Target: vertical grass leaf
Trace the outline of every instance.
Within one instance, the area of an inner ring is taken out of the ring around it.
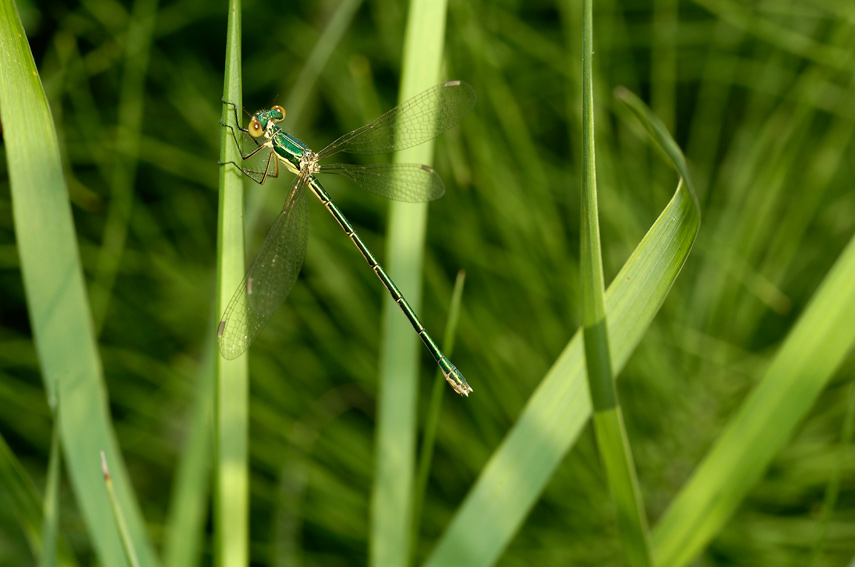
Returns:
[[[421,346],[395,302],[387,295],[383,301],[375,460],[375,470],[371,499],[370,564],[375,567],[393,567],[406,565],[410,557],[415,460],[417,380]],[[405,43],[399,103],[437,82],[440,68],[445,31],[446,1],[411,0],[404,39]],[[423,254],[427,217],[427,204],[393,202],[390,206],[390,213],[385,252],[385,263],[390,276],[407,296],[412,308],[418,311],[421,303]],[[431,164],[433,155],[433,144],[428,143],[396,153],[395,162]]]
[[[248,353],[234,360],[225,360],[215,348],[210,351],[216,360],[217,383],[215,396],[216,478],[214,519],[216,536],[215,553],[217,564],[223,567],[242,567],[249,562],[249,544],[248,403]],[[220,166],[220,195],[218,213],[217,313],[221,315],[242,278],[245,270],[243,176],[234,166]],[[241,0],[230,0],[227,33],[225,71],[223,98],[241,109]],[[241,157],[228,129],[224,127],[221,131],[221,144],[220,162],[241,163]],[[223,103],[222,119],[225,124],[232,120],[230,107]],[[209,340],[215,341],[213,328]]]
[[[61,398],[63,405],[59,420],[62,440],[71,485],[101,563],[113,566],[126,565],[121,542],[113,521],[110,502],[103,485],[98,454],[104,450],[113,464],[117,502],[127,518],[129,532],[143,565],[156,565],[155,556],[145,533],[141,514],[132,492],[130,480],[124,467],[109,416],[106,393],[95,337],[53,120],[20,19],[11,0],[0,0],[0,101],[10,180],[15,231],[30,319],[44,385],[50,399]]]

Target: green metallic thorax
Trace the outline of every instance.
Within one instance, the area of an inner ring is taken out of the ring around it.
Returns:
[[[301,159],[305,152],[310,149],[299,140],[275,126],[271,137],[272,147],[277,156],[283,160],[290,171],[296,174],[300,173],[300,167]]]

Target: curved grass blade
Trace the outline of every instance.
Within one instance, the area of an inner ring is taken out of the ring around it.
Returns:
[[[454,564],[485,566],[494,564],[511,540],[557,468],[572,447],[591,415],[591,407],[587,384],[581,331],[577,331],[531,397],[511,430],[489,461],[426,564],[433,567]],[[605,303],[612,367],[617,376],[645,333],[681,270],[691,249],[700,224],[700,214],[696,198],[688,183],[681,180],[673,197],[610,285],[605,296]],[[631,106],[658,144],[667,150],[677,148],[664,129],[636,98]],[[686,170],[675,161],[679,171]]]
[[[272,226],[252,264],[230,300],[218,327],[218,346],[223,357],[229,360],[239,357],[260,334],[274,312],[282,305],[296,282],[306,253],[308,240],[308,211],[305,190],[309,176],[300,176],[296,181],[281,212]]]
[[[383,114],[371,123],[342,136],[317,153],[320,160],[341,152],[370,155],[395,152],[423,144],[459,124],[474,107],[476,99],[475,90],[463,81],[453,80],[432,87]]]
[[[586,370],[593,409],[593,425],[600,459],[615,507],[618,531],[627,565],[634,567],[652,567],[653,563],[648,526],[642,497],[612,369],[608,333],[609,322],[606,318],[604,300],[604,281],[599,224],[595,159],[593,66],[593,0],[583,0],[583,27],[582,144],[583,168],[581,189],[580,256],[583,337]]]
[[[382,164],[360,165],[341,163],[322,167],[322,173],[331,173],[343,176],[347,178],[360,188],[371,193],[396,201],[412,203],[420,203],[432,201],[441,197],[445,191],[444,183],[434,169],[426,165],[412,164]]]
[[[143,565],[155,565],[157,561],[145,531],[142,516],[131,489],[109,416],[107,398],[71,212],[64,178],[55,128],[40,79],[18,15],[10,0],[0,0],[0,106],[10,181],[16,237],[33,336],[48,399],[62,399],[62,411],[59,418],[62,444],[69,479],[100,564],[122,567],[126,563],[121,542],[112,520],[111,506],[102,482],[98,454],[103,449],[111,460],[117,484],[116,499],[127,520],[129,532]]]

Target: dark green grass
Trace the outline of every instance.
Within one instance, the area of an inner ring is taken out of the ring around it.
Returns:
[[[698,191],[704,222],[686,266],[617,383],[652,530],[776,355],[855,230],[853,151],[852,11],[845,2],[791,3],[780,9],[735,10],[732,2],[683,3],[595,3],[595,88],[598,183],[606,284],[610,282],[671,197],[679,179],[628,111],[611,97],[614,86],[625,85],[651,104],[684,150]],[[219,119],[226,26],[225,7],[188,0],[158,6],[143,87],[125,94],[127,34],[132,6],[103,1],[57,8],[41,1],[19,6],[57,129],[103,371],[118,440],[151,540],[162,556],[178,465],[191,440],[194,405],[203,395],[214,334]],[[442,336],[457,270],[467,270],[454,359],[476,391],[467,400],[445,397],[415,557],[424,562],[542,378],[580,325],[578,207],[581,172],[581,9],[576,2],[476,3],[449,3],[444,78],[462,78],[477,88],[479,104],[462,126],[438,139],[434,163],[449,190],[429,207],[421,318],[435,336]],[[250,554],[254,564],[350,565],[367,557],[383,288],[320,205],[310,202],[311,232],[307,261],[292,294],[250,351]],[[324,61],[305,65],[337,13],[335,4],[243,4],[243,98],[248,109],[279,103],[289,110],[288,127],[314,148],[363,123],[397,102],[406,9],[396,1],[361,4]],[[789,440],[697,561],[699,565],[806,565],[819,545],[818,565],[845,565],[855,554],[851,445],[842,444],[845,418],[853,403],[853,359],[847,357]],[[585,430],[500,558],[499,565],[619,564],[622,556],[614,515],[590,429]],[[51,445],[52,423],[31,336],[3,159],[0,195],[0,433],[36,485],[43,491]],[[387,203],[343,183],[328,188],[374,252],[384,256]],[[248,255],[253,255],[284,198],[288,180],[248,188]],[[94,562],[93,545],[65,476],[60,493],[60,528],[82,565]],[[106,241],[117,197],[112,167],[122,159],[136,160],[123,245]],[[34,559],[8,506],[0,506],[0,564],[30,565]],[[120,156],[121,101],[143,107],[138,144],[132,156]],[[435,369],[422,352],[419,409],[426,410]],[[825,512],[826,492],[839,469],[841,481],[833,510]],[[209,564],[213,537],[209,529],[200,551]],[[115,271],[113,285],[102,285],[106,267]]]

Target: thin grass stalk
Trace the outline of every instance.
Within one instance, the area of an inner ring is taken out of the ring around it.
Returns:
[[[206,365],[199,371],[183,450],[180,456],[170,495],[169,512],[166,523],[163,554],[165,567],[181,567],[199,564],[199,557],[205,537],[205,529],[211,486],[212,421],[215,377],[214,372],[214,358],[209,354]],[[213,325],[219,319],[220,313],[210,319]],[[208,349],[216,352],[216,346],[209,342]]]
[[[126,558],[132,567],[139,567],[140,563],[135,549],[134,544],[129,532],[125,518],[117,499],[115,495],[114,484],[112,479],[104,452],[100,453],[102,471],[105,485],[113,510],[115,524],[119,532],[125,553]]]
[[[414,562],[418,546],[418,537],[420,529],[423,508],[429,476],[442,407],[443,398],[448,389],[446,381],[441,371],[437,369],[434,376],[433,385],[424,428],[418,462],[418,467],[413,502],[412,557]],[[449,357],[453,356],[455,338],[460,314],[465,278],[465,272],[461,270],[457,274],[449,307],[449,314],[443,338],[444,353]]]
[[[628,565],[636,567],[648,567],[652,564],[647,523],[630,447],[628,442],[613,376],[608,335],[608,322],[605,315],[603,273],[597,199],[595,152],[593,74],[592,68],[593,50],[593,29],[592,0],[583,0],[583,105],[582,178],[580,244],[583,336],[588,383],[592,403],[595,435],[606,477],[617,509],[617,521]]]
[[[229,361],[222,358],[216,348],[212,348],[217,376],[215,399],[216,475],[214,522],[215,526],[215,561],[219,567],[243,567],[249,563],[249,545],[248,404],[248,354]],[[232,293],[242,279],[245,267],[243,200],[243,178],[241,172],[231,166],[220,166],[220,195],[218,213],[218,230],[217,313],[223,313]],[[241,0],[230,0],[229,9],[223,98],[241,108]],[[220,161],[240,163],[241,157],[227,128],[222,128]],[[229,123],[231,108],[223,103],[222,118],[224,123]],[[212,328],[209,340],[216,340]]]
[[[59,420],[59,410],[58,405],[54,415],[54,425],[52,433],[50,454],[48,466],[48,471],[42,509],[43,510],[41,552],[39,556],[39,567],[54,567],[57,563],[57,548],[59,528],[60,468],[62,458],[61,454]]]
[[[378,386],[375,470],[371,496],[369,562],[374,567],[401,567],[409,562],[411,545],[412,509],[415,463],[417,381],[421,350],[417,337],[395,303],[388,295],[383,300],[379,382]],[[399,103],[438,82],[445,32],[446,1],[411,0],[404,39],[404,51]],[[391,202],[384,262],[390,276],[407,296],[412,307],[418,312],[421,306],[423,257],[428,204],[418,204]],[[433,143],[427,143],[395,154],[395,162],[431,164],[433,155]]]

